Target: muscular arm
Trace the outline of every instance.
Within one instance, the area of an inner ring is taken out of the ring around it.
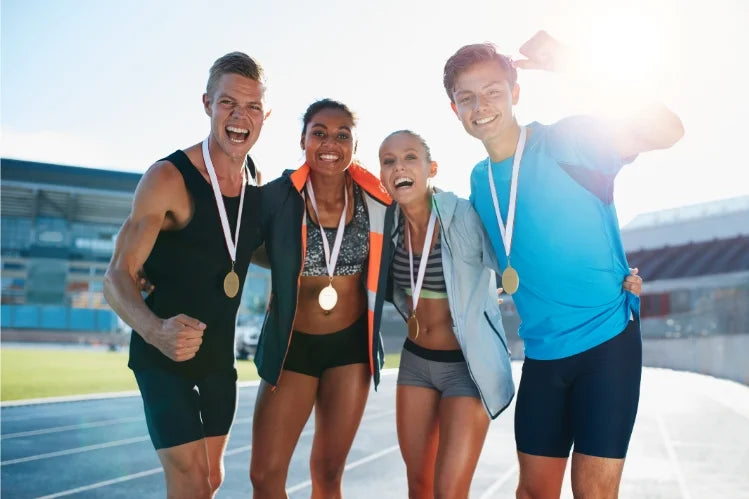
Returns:
[[[682,138],[684,129],[680,118],[662,103],[643,101],[637,109],[630,110],[627,115],[610,118],[602,118],[612,130],[614,146],[622,159],[632,158],[640,153],[652,150],[669,148]],[[540,69],[550,71],[567,72],[579,77],[584,71],[585,65],[574,62],[574,56],[570,49],[544,31],[539,31],[520,48],[520,53],[528,59],[515,60],[515,66],[520,69]]]
[[[202,341],[202,336],[205,325],[199,321],[183,314],[167,319],[158,318],[145,304],[141,296],[138,282],[139,272],[153,248],[159,231],[172,228],[175,222],[172,214],[181,194],[185,196],[185,188],[179,173],[170,163],[162,162],[152,166],[142,178],[136,190],[131,213],[123,225],[117,239],[113,256],[104,278],[104,295],[113,310],[147,342],[155,347],[172,360],[181,361],[194,357]]]

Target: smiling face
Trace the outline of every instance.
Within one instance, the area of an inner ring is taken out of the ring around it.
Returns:
[[[301,139],[301,145],[305,152],[306,162],[315,174],[326,175],[337,175],[342,173],[350,166],[356,146],[354,118],[343,109],[329,108],[324,108],[312,115],[306,126]]]
[[[225,154],[236,161],[243,161],[250,148],[254,145],[258,138],[265,119],[268,115],[263,108],[263,86],[260,82],[237,74],[229,73],[222,75],[218,80],[210,95],[207,93],[203,95],[203,100],[205,111],[211,119],[211,140]]]
[[[395,202],[405,205],[427,199],[430,191],[429,179],[435,176],[437,171],[437,163],[432,161],[420,138],[408,132],[398,132],[385,139],[379,149],[380,173],[381,182]]]
[[[517,103],[519,95],[519,88],[517,84],[511,84],[505,71],[499,64],[493,61],[486,61],[469,66],[456,77],[452,93],[453,101],[451,105],[453,110],[462,123],[465,130],[471,135],[486,144],[496,140],[507,134],[516,126],[511,107]]]

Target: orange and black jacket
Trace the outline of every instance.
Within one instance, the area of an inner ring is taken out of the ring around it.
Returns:
[[[279,178],[261,187],[261,207],[262,233],[271,270],[271,295],[256,354],[255,361],[260,377],[274,387],[279,387],[281,374],[291,338],[297,306],[297,295],[306,252],[306,222],[303,190],[310,170],[308,165],[304,164],[296,170],[288,170]],[[363,191],[369,219],[369,253],[366,278],[369,360],[370,370],[377,388],[384,359],[384,351],[378,325],[382,304],[378,304],[380,310],[375,310],[382,253],[385,212],[391,200],[377,178],[359,164],[352,164],[347,172]]]

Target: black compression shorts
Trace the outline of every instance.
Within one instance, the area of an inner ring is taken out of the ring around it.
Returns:
[[[366,313],[353,324],[337,332],[326,334],[311,334],[293,330],[290,346],[283,369],[320,378],[325,369],[346,365],[360,363],[369,363],[368,334]]]
[[[156,449],[173,447],[207,437],[227,435],[232,424],[236,410],[237,398],[237,374],[235,369],[213,373],[196,380],[181,376],[161,368],[149,368],[134,372],[142,396],[147,425],[152,442]]]

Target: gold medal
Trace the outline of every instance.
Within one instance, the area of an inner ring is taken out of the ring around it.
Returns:
[[[344,206],[340,217],[332,251],[330,249],[327,237],[320,223],[319,227],[322,239],[326,265],[330,281],[329,285],[322,289],[318,296],[318,303],[326,315],[330,313],[336,305],[338,300],[338,295],[332,284],[335,268],[342,242],[345,228],[345,221],[348,204],[348,190],[344,184]],[[306,189],[315,214],[319,223],[319,215],[310,176],[306,183]]]
[[[239,290],[239,286],[240,282],[237,274],[233,269],[228,273],[226,275],[223,282],[223,286],[226,296],[230,298],[234,298],[237,294]]]
[[[238,244],[248,173],[246,159],[242,171],[242,180],[240,198],[234,237],[233,241],[232,238],[228,218],[221,193],[218,179],[210,156],[209,147],[209,137],[202,142],[202,152],[207,172],[208,172],[211,186],[217,206],[218,213],[229,256],[231,260],[231,269],[226,275],[223,282],[223,286],[225,294],[228,298],[234,298],[239,293],[240,283],[239,277],[234,270]]]
[[[338,298],[337,291],[333,287],[331,283],[320,291],[318,298],[319,305],[325,312],[329,312],[336,306]]]
[[[507,268],[506,268],[502,274],[502,284],[503,290],[507,293],[511,295],[518,291],[519,285],[519,276],[516,270],[508,264]]]
[[[507,212],[507,222],[505,226],[500,211],[500,205],[496,190],[490,157],[486,159],[489,184],[489,188],[502,241],[507,259],[507,266],[502,275],[502,286],[505,292],[511,295],[517,292],[519,288],[519,273],[510,265],[510,259],[514,229],[518,190],[519,172],[522,157],[526,142],[527,131],[525,126],[521,126],[513,161]]]
[[[407,320],[408,330],[408,334],[411,339],[416,339],[419,335],[419,323],[414,311]]]

